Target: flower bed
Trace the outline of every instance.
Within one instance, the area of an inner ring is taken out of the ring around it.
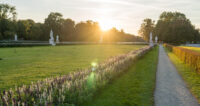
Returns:
[[[184,48],[174,46],[166,44],[164,44],[165,47],[176,55],[179,59],[185,63],[190,65],[192,67],[196,69],[199,74],[200,70],[200,53],[195,51]]]
[[[125,54],[111,58],[106,61],[105,62],[98,65],[94,65],[86,70],[82,70],[68,74],[69,75],[59,76],[55,78],[48,78],[42,81],[38,81],[37,83],[33,83],[30,85],[24,85],[21,87],[16,87],[15,89],[11,89],[7,91],[0,92],[0,105],[12,105],[16,106],[23,105],[25,106],[34,105],[78,105],[91,98],[96,90],[106,84],[117,75],[118,75],[124,71],[136,60],[147,52],[152,48],[148,46],[135,51],[132,51],[126,54]]]

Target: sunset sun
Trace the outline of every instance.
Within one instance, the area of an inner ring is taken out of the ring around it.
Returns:
[[[98,21],[100,26],[103,31],[106,31],[114,27],[116,27],[114,21],[106,19],[102,19]]]

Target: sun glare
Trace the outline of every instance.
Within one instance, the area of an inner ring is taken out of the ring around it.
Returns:
[[[115,27],[115,25],[113,21],[111,20],[101,19],[103,20],[100,20],[98,21],[100,26],[103,31],[106,31],[114,27]]]

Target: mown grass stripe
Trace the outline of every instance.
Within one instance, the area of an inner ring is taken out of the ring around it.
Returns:
[[[157,67],[158,55],[158,47],[156,47],[148,53],[135,63],[123,74],[109,83],[108,85],[98,91],[93,99],[84,105],[99,106],[130,106],[128,105],[150,106],[154,104],[154,97],[153,97],[155,85],[156,71]]]

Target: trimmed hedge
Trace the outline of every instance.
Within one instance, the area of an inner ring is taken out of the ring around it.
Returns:
[[[174,45],[164,44],[163,44],[165,48],[166,48],[171,52],[172,52],[173,46]]]
[[[180,60],[194,68],[195,68],[198,73],[200,73],[200,53],[195,51],[184,48],[178,47],[172,45],[166,44],[164,44],[164,48],[165,47],[170,51],[174,53]]]

